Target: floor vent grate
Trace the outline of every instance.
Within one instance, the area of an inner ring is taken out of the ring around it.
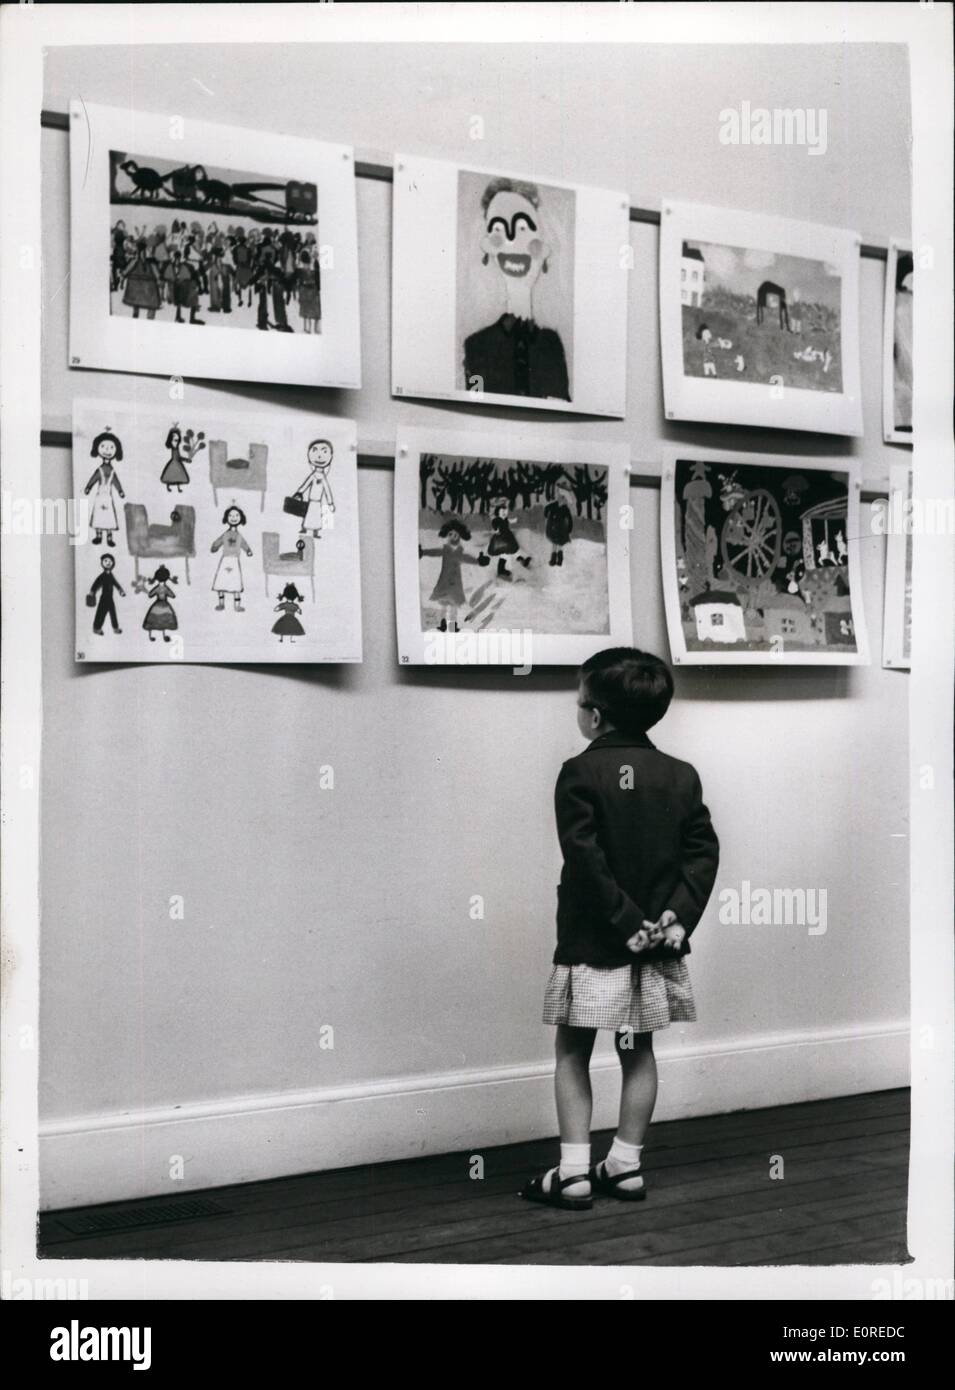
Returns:
[[[168,1224],[230,1214],[229,1209],[207,1198],[184,1198],[166,1203],[124,1207],[115,1211],[84,1214],[61,1213],[57,1215],[58,1223],[73,1234],[82,1235],[121,1231],[150,1226]]]

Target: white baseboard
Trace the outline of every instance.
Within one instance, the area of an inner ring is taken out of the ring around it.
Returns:
[[[152,1196],[446,1152],[481,1149],[555,1134],[551,1062],[473,1072],[452,1072],[344,1088],[251,1096],[129,1113],[100,1114],[46,1122],[40,1125],[41,1208],[47,1210]],[[909,1025],[897,1023],[855,1030],[769,1035],[698,1047],[657,1045],[661,1084],[656,1120],[668,1120],[895,1088],[909,1085]],[[613,1056],[594,1061],[594,1129],[613,1127],[619,1093],[617,1064]],[[180,1179],[170,1175],[178,1155],[184,1174]]]

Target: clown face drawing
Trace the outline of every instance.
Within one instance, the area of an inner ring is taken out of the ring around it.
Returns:
[[[479,201],[484,230],[480,239],[480,271],[496,278],[503,312],[494,323],[468,336],[463,343],[466,388],[478,392],[571,400],[564,345],[557,331],[541,326],[534,317],[534,290],[542,274],[547,274],[554,250],[545,235],[545,217],[540,190],[532,183],[498,177],[487,184]]]

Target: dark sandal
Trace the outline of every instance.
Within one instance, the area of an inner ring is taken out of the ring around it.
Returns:
[[[638,1189],[621,1189],[619,1183],[639,1176],[643,1181],[643,1175],[640,1169],[627,1170],[615,1175],[609,1175],[601,1165],[597,1165],[590,1170],[590,1177],[592,1188],[597,1191],[623,1201],[637,1201],[646,1199],[646,1188],[645,1183]]]
[[[544,1174],[531,1179],[518,1194],[525,1199],[569,1210],[589,1210],[593,1204],[592,1194],[585,1197],[571,1197],[563,1195],[563,1189],[570,1185],[584,1181],[586,1176],[579,1174],[560,1179],[556,1173],[549,1190],[545,1191],[542,1186]]]

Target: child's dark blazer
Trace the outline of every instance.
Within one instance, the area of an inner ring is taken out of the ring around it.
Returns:
[[[647,921],[656,921],[666,908],[672,909],[689,937],[703,913],[714,884],[719,856],[718,840],[702,797],[701,782],[693,766],[658,751],[648,738],[613,731],[594,740],[584,752],[563,764],[556,784],[555,801],[558,833],[564,859],[558,895],[556,963],[615,966],[676,957],[676,953],[658,950],[634,956],[625,943]],[[689,951],[688,939],[681,954]]]

